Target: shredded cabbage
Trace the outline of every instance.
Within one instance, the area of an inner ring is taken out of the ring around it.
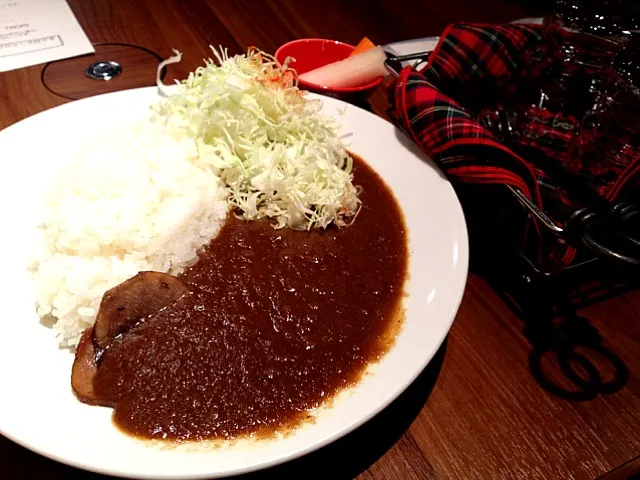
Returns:
[[[220,52],[211,47],[217,61],[208,60],[171,92],[158,78],[158,87],[167,98],[153,107],[156,115],[172,131],[190,137],[196,142],[198,153],[194,161],[203,167],[212,169],[224,182],[229,190],[229,200],[244,219],[251,220],[268,217],[274,220],[275,226],[299,229],[325,228],[333,222],[336,226],[346,226],[354,219],[360,206],[359,191],[353,184],[352,161],[339,137],[337,123],[320,115],[321,101],[308,99],[297,87],[297,77],[294,71],[263,52],[251,49],[246,54],[229,57],[225,49]],[[175,50],[176,56],[166,60],[161,66],[179,61],[182,55]]]

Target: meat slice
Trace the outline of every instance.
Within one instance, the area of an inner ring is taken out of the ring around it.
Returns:
[[[71,381],[72,389],[77,398],[84,403],[92,405],[113,406],[102,401],[94,394],[93,385],[93,378],[97,370],[96,355],[95,347],[93,341],[92,328],[84,330],[77,348],[75,358],[72,369]]]
[[[77,348],[72,368],[71,383],[73,392],[81,402],[93,405],[115,406],[94,394],[93,379],[99,367],[98,358],[117,336],[125,333],[140,320],[161,310],[190,292],[190,288],[175,277],[164,273],[147,271],[140,273],[108,291],[104,294],[94,326],[84,331]]]
[[[124,332],[133,326],[140,320],[166,307],[190,291],[189,287],[177,278],[168,274],[157,272],[148,271],[139,273],[130,279],[109,290],[104,294],[94,326],[93,334],[95,345],[100,350],[106,349],[116,336]]]

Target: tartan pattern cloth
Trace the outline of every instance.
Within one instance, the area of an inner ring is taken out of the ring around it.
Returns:
[[[542,38],[542,28],[536,25],[497,25],[453,24],[446,29],[424,68],[417,72],[411,67],[404,68],[389,89],[390,108],[388,114],[399,127],[431,156],[454,182],[509,185],[520,190],[546,212],[573,211],[576,207],[563,189],[558,188],[553,179],[543,171],[502,144],[488,129],[481,125],[473,113],[498,103],[513,86],[513,78],[521,78],[532,55],[538,54]],[[628,163],[604,167],[600,165],[566,165],[570,171],[591,176],[594,188],[612,201],[640,171],[640,158],[627,159]],[[560,128],[541,112],[539,124],[532,126],[533,134],[529,137],[523,136],[523,142],[535,143],[536,135],[544,135],[552,140],[542,150],[551,157],[567,163],[568,143],[572,135],[571,126]],[[576,252],[561,241],[543,248],[546,255],[561,259],[563,265],[570,263]]]
[[[536,173],[532,167],[495,139],[493,135],[476,121],[459,105],[441,92],[422,75],[406,67],[401,72],[390,98],[393,110],[389,111],[396,124],[438,161],[447,174],[463,181],[474,183],[501,183],[511,185],[519,189],[540,206],[542,205]]]
[[[498,96],[503,96],[503,89],[512,87],[511,80],[514,74],[520,70],[523,62],[528,60],[523,54],[539,44],[542,39],[542,33],[540,27],[532,25],[501,25],[453,24],[444,31],[426,66],[420,73],[441,88],[443,93],[469,108],[473,107],[479,97],[477,93],[482,92],[481,100],[483,104],[493,104]]]

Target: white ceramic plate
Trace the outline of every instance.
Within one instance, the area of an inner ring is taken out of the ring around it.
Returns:
[[[40,454],[83,469],[133,478],[208,478],[250,471],[284,462],[328,444],[370,419],[397,397],[429,363],[450,328],[461,299],[467,274],[468,258],[467,234],[462,211],[454,191],[440,171],[391,124],[361,109],[330,98],[323,98],[325,111],[339,119],[345,131],[354,133],[349,139],[351,150],[366,160],[387,182],[401,205],[408,226],[410,258],[405,325],[392,350],[366,375],[361,383],[338,396],[333,406],[320,412],[315,423],[305,425],[286,438],[259,442],[240,442],[220,448],[163,448],[128,437],[112,426],[110,409],[88,406],[77,401],[70,388],[71,352],[58,349],[53,332],[40,324],[34,310],[33,292],[26,271],[36,210],[40,195],[53,172],[95,137],[147,113],[149,104],[157,100],[155,88],[146,88],[98,96],[60,106],[27,119],[0,132],[0,208],[3,227],[0,243],[4,263],[0,309],[0,433]],[[109,149],[109,145],[95,140],[90,148]]]

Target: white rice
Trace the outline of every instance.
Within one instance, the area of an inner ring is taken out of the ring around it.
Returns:
[[[152,270],[177,274],[196,262],[198,250],[216,236],[227,215],[227,191],[216,174],[197,166],[193,161],[198,154],[192,141],[174,139],[144,123],[90,143],[86,151],[66,165],[53,180],[51,190],[45,193],[42,222],[39,231],[41,246],[32,267],[36,293],[37,313],[43,319],[53,320],[58,343],[65,347],[76,345],[83,330],[92,325],[104,292],[143,270]]]

